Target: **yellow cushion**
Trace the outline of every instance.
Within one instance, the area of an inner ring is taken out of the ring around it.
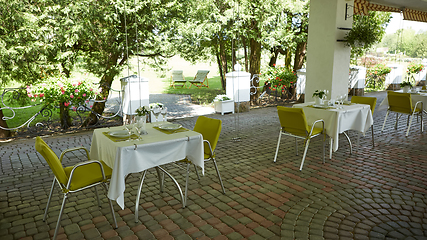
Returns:
[[[91,164],[84,165],[76,168],[74,171],[69,190],[76,190],[83,187],[90,185],[94,183],[102,181],[102,174],[101,169],[98,163],[89,163]],[[105,175],[107,179],[111,178],[112,169],[106,165],[103,161],[100,161],[103,167]],[[65,167],[64,170],[67,176],[70,177],[72,169],[75,167],[71,166],[69,167]]]

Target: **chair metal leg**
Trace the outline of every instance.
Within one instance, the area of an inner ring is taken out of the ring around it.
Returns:
[[[371,125],[372,139],[372,143],[373,147],[375,147],[374,142],[374,133],[373,124]]]
[[[413,113],[410,117],[410,118],[407,131],[406,134],[406,138],[408,136],[409,132],[412,122],[414,114]]]
[[[323,165],[325,162],[325,146],[326,136],[323,137],[322,146],[322,151]]]
[[[277,157],[279,149],[281,138],[282,132],[280,129],[279,136],[277,144],[276,151],[274,159],[274,162],[276,162]]]
[[[147,170],[143,171],[143,172],[141,176],[140,184],[138,190],[135,206],[135,222],[138,222],[138,212],[140,197],[141,192],[142,188],[143,182],[145,178]]]
[[[60,225],[61,220],[63,211],[64,209],[65,204],[67,199],[68,193],[65,193],[63,199],[61,207],[58,218],[54,234],[53,239],[54,240],[56,239]]]
[[[46,220],[47,214],[49,207],[53,192],[55,185],[56,178],[54,177],[51,188],[47,204],[46,206],[44,215],[43,220],[44,221]]]
[[[300,168],[300,172],[302,170],[305,159],[309,144],[310,140],[311,139],[307,139],[305,143],[305,148],[301,164]]]
[[[384,121],[381,131],[383,131],[385,126],[386,120],[389,114],[389,111],[387,111]]]
[[[114,224],[114,228],[117,229],[118,227],[116,219],[114,210],[111,199],[108,198],[108,196],[107,196],[110,208]],[[106,191],[107,194],[108,192],[108,188],[106,183],[103,183],[102,186],[103,186],[105,191]]]
[[[223,184],[222,179],[220,175],[220,174],[215,158],[210,158],[213,160],[214,164],[219,180],[224,194],[225,194],[225,189]]]
[[[395,130],[397,130],[398,122],[399,118],[400,118],[398,113],[396,113],[396,119],[395,126]]]
[[[97,186],[94,186],[95,190],[96,198],[97,198],[98,206],[101,207],[101,205],[98,192]]]
[[[297,138],[295,138],[295,144],[296,156],[298,156],[298,147]]]

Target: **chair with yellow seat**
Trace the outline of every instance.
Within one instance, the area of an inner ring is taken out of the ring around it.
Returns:
[[[369,105],[373,116],[374,112],[376,105],[377,98],[373,97],[355,96],[354,95],[351,99],[351,101],[352,103],[363,104]],[[373,124],[371,125],[372,137],[372,144],[374,148],[374,135]]]
[[[411,97],[411,93],[403,93],[388,91],[387,94],[388,104],[388,108],[381,131],[385,130],[384,129],[387,118],[390,112],[396,112],[396,118],[395,129],[397,129],[398,121],[403,114],[408,115],[408,119],[407,123],[408,127],[407,129],[406,136],[408,136],[412,121],[414,116],[421,116],[421,132],[423,132],[423,102],[421,101],[416,102],[414,106],[413,106]]]
[[[218,119],[209,118],[204,116],[199,116],[194,127],[193,131],[200,133],[203,137],[204,147],[204,160],[205,162],[209,161],[213,161],[219,181],[222,188],[223,193],[225,193],[225,189],[222,181],[215,157],[216,157],[215,151],[221,131],[222,125],[222,121]],[[186,163],[187,163],[187,169],[185,191],[185,202],[184,207],[187,201],[188,185],[189,175],[191,162],[187,159],[180,161]],[[199,181],[200,177],[198,173],[196,167],[196,171]]]
[[[87,149],[83,147],[80,147],[68,149],[61,153],[60,159],[54,152],[40,137],[36,137],[35,146],[36,149],[46,161],[54,174],[54,178],[45,211],[43,221],[45,221],[55,185],[56,181],[60,187],[64,195],[55,230],[53,239],[56,239],[58,232],[64,207],[69,194],[93,187],[100,185],[104,187],[107,192],[106,180],[111,177],[112,169],[108,167],[105,163],[101,161],[91,160],[80,163],[74,166],[64,167],[62,165],[62,160],[66,153],[81,150],[85,150],[85,151],[89,160],[89,154]],[[114,223],[115,228],[117,228],[117,224],[112,204],[110,199],[108,199]],[[96,190],[96,194],[98,201],[98,205],[100,205],[98,194]]]
[[[315,121],[311,126],[307,124],[306,118],[304,112],[302,108],[293,108],[278,106],[277,109],[280,122],[281,126],[275,155],[274,162],[276,162],[280,144],[281,136],[284,135],[295,137],[296,149],[296,155],[298,155],[298,148],[297,139],[304,139],[305,147],[303,156],[300,167],[300,171],[302,170],[309,144],[311,139],[322,134],[323,134],[322,152],[322,156],[323,164],[325,161],[325,142],[326,136],[324,126],[324,121],[321,119]],[[321,124],[321,127],[315,127],[316,123]]]

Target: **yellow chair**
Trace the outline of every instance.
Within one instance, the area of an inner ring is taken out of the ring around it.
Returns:
[[[421,132],[423,132],[423,105],[422,101],[417,101],[414,107],[412,104],[411,93],[401,93],[390,91],[387,92],[388,104],[388,108],[381,131],[383,131],[385,126],[386,120],[390,112],[396,112],[396,118],[395,129],[397,129],[398,119],[404,114],[408,115],[408,123],[407,121],[408,128],[406,134],[408,136],[412,121],[414,115],[418,115],[416,116],[421,116]]]
[[[192,85],[194,85],[200,89],[201,87],[205,87],[209,88],[208,83],[208,78],[207,76],[210,71],[208,70],[198,70],[196,74],[196,75],[193,80],[189,81],[190,83],[190,87],[189,87],[190,89]],[[206,84],[204,83],[206,80]]]
[[[374,112],[376,105],[377,98],[373,97],[354,96],[353,96],[351,99],[351,101],[352,103],[365,104],[369,105],[373,116]],[[374,148],[374,135],[373,124],[371,125],[372,137],[372,144]]]
[[[312,126],[308,126],[304,112],[302,108],[291,108],[279,106],[277,108],[281,127],[277,144],[276,153],[275,152],[274,162],[276,162],[280,144],[282,134],[285,135],[295,137],[296,149],[296,155],[298,155],[298,151],[297,138],[304,139],[305,144],[305,148],[302,160],[300,167],[300,171],[302,170],[308,148],[311,138],[315,137],[323,133],[323,147],[322,145],[323,156],[322,154],[323,164],[325,161],[325,153],[324,149],[326,136],[324,126],[324,121],[321,119],[314,122]],[[322,123],[322,128],[315,127],[315,123]]]
[[[204,162],[212,160],[214,164],[223,193],[225,194],[225,190],[215,158],[216,156],[215,151],[217,144],[221,131],[222,125],[222,121],[218,119],[214,119],[203,116],[199,116],[194,127],[193,131],[197,132],[202,134],[203,138],[204,146]],[[184,208],[187,200],[188,187],[189,171],[190,165],[193,163],[187,159],[180,161],[187,163],[187,170],[185,190],[185,199]],[[196,171],[199,181],[200,177],[198,173],[196,167]]]
[[[186,86],[186,81],[183,75],[183,71],[181,70],[173,70],[171,76],[171,87],[179,86],[184,87]]]
[[[107,192],[108,190],[106,184],[107,179],[111,177],[112,169],[108,167],[105,163],[101,161],[91,160],[80,163],[74,166],[64,167],[62,165],[62,159],[66,153],[78,150],[85,150],[89,160],[89,158],[87,149],[82,147],[73,148],[65,150],[61,155],[59,159],[53,151],[40,137],[36,137],[35,146],[36,150],[41,154],[48,164],[55,176],[53,181],[44,216],[42,221],[45,221],[56,181],[60,187],[64,195],[56,226],[53,239],[56,239],[62,215],[69,192],[72,193],[100,185],[104,187]],[[112,204],[110,199],[108,199],[115,227],[117,229],[117,224]],[[98,194],[96,190],[96,194],[98,199],[98,205],[100,205]]]

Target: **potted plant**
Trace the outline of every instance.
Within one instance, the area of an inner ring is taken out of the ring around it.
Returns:
[[[150,112],[149,107],[147,106],[141,106],[135,110],[136,114],[136,116],[135,121],[140,134],[146,134],[146,125],[147,117]]]
[[[405,93],[409,92],[409,89],[412,88],[412,84],[408,81],[406,82],[404,82],[400,83],[400,87],[401,87],[404,93]]]
[[[214,99],[214,104],[215,112],[220,112],[223,116],[224,114],[229,112],[234,113],[234,101],[225,95],[217,95]]]
[[[289,91],[292,95],[293,88],[294,89],[297,82],[297,74],[294,72],[290,70],[284,65],[280,66],[281,65],[275,65],[274,63],[273,67],[269,66],[266,68],[262,75],[267,82],[268,82],[270,90],[275,91],[281,94],[285,94],[285,91]]]
[[[375,43],[381,40],[383,34],[380,29],[375,26],[371,25],[369,21],[364,19],[366,17],[359,17],[359,19],[353,23],[353,27],[351,29],[344,38],[344,40],[347,44],[353,48],[360,48],[367,49],[371,47]]]
[[[328,93],[328,90],[317,90],[313,93],[312,97],[314,98],[316,106],[317,105],[322,105],[323,101],[323,99],[325,99]]]

